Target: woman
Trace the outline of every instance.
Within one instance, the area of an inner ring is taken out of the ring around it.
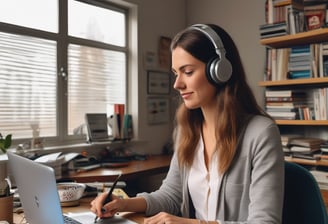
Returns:
[[[255,223],[281,223],[283,200],[284,178],[284,162],[279,131],[273,120],[259,107],[248,84],[238,51],[232,39],[222,28],[212,25],[199,24],[189,27],[176,35],[172,42],[171,48],[172,54],[172,70],[175,75],[174,87],[180,94],[182,102],[176,113],[176,129],[174,137],[175,149],[168,174],[159,190],[151,193],[138,194],[136,198],[120,199],[114,197],[113,201],[103,206],[107,210],[103,215],[100,211],[106,194],[99,195],[91,204],[91,210],[101,217],[109,217],[120,211],[144,212],[148,216],[143,222],[149,224],[159,224],[188,223],[192,224],[219,223]]]

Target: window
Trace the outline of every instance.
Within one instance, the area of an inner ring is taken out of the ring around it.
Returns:
[[[50,140],[61,140],[86,139],[79,131],[83,126],[86,113],[102,113],[113,114],[114,104],[126,104],[127,49],[126,40],[126,10],[102,1],[54,0],[3,0],[0,9],[0,114],[0,129],[3,134],[11,133],[15,139],[29,139],[35,136],[44,137]]]

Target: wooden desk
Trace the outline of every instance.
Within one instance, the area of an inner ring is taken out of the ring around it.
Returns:
[[[73,213],[90,212],[90,202],[95,198],[93,197],[86,197],[80,199],[80,204],[79,206],[69,207],[62,207],[63,214],[64,213]],[[137,223],[142,224],[145,216],[141,213],[133,213],[123,212],[119,214],[121,215],[128,219]],[[24,214],[22,213],[18,214],[14,213],[14,224],[25,224],[26,222],[26,220],[24,220]]]
[[[130,162],[128,166],[115,168],[99,168],[84,172],[72,173],[62,178],[67,178],[83,183],[93,182],[97,181],[102,182],[114,181],[118,173],[122,173],[121,180],[126,181],[135,179],[142,176],[149,175],[158,174],[163,173],[168,171],[172,155],[160,155],[158,156],[150,156],[145,160],[135,160]],[[62,207],[63,213],[74,212],[85,212],[90,211],[90,201],[95,197],[88,197],[80,199],[80,205],[75,207]],[[127,212],[119,214],[135,222],[139,223],[143,223],[144,215],[139,213],[125,213]],[[18,214],[14,213],[14,224],[22,224],[26,223],[24,219],[24,213]]]
[[[122,173],[120,180],[125,181],[132,180],[142,176],[163,173],[168,171],[170,163],[172,156],[170,155],[158,155],[154,156],[150,156],[145,160],[134,160],[130,162],[128,166],[113,168],[99,168],[92,170],[84,172],[79,172],[71,173],[63,178],[68,178],[82,183],[95,182],[95,181],[102,182],[114,181],[118,174]]]

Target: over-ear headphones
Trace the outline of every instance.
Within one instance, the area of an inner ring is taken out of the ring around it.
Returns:
[[[211,58],[209,62],[207,62],[206,69],[206,75],[209,81],[214,84],[218,84],[220,85],[226,83],[230,78],[232,74],[232,66],[229,60],[225,57],[226,52],[223,44],[221,39],[217,33],[209,26],[204,24],[196,24],[189,27],[189,29],[192,29],[197,30],[201,32],[207,36],[208,38],[213,44],[215,48],[215,51],[218,57]]]

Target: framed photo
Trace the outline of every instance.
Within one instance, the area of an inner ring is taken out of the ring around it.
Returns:
[[[172,39],[168,37],[161,36],[159,40],[158,54],[159,66],[164,69],[169,70],[171,66],[170,47]]]
[[[166,72],[156,71],[148,71],[147,74],[147,90],[148,94],[169,94],[170,92],[170,74]]]
[[[148,98],[147,103],[147,109],[148,123],[151,124],[156,124],[167,123],[169,120],[170,113],[169,108],[170,108],[169,103],[169,98],[161,97],[157,97],[159,98]]]

